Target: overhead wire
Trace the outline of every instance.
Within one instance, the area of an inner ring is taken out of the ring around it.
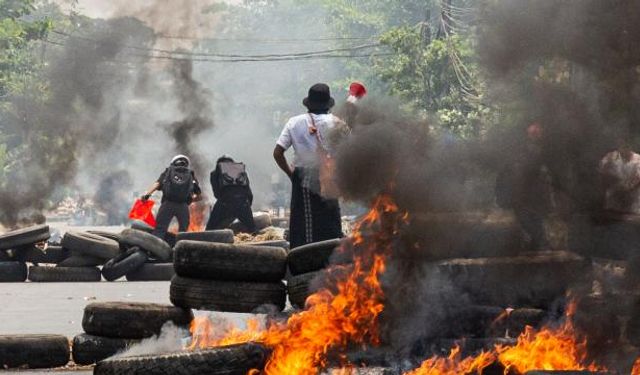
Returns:
[[[163,55],[143,54],[130,53],[125,56],[136,57],[152,60],[162,60],[185,61],[199,62],[222,63],[251,62],[271,62],[288,61],[311,60],[342,58],[363,58],[392,55],[389,53],[354,54],[335,54],[313,55],[301,55],[297,56],[287,55],[271,57],[264,57],[256,58],[252,57],[248,58],[220,58],[214,59],[203,57],[184,57]],[[58,46],[65,46],[66,44],[61,42],[47,39],[42,42]],[[127,61],[127,63],[134,63],[134,61]]]
[[[143,47],[105,41],[59,31],[60,30],[53,30],[52,33],[64,36],[68,38],[75,38],[89,42],[105,45],[115,45],[122,48],[150,52],[165,54],[172,56],[201,56],[210,57],[233,58],[268,58],[291,57],[319,55],[326,55],[332,53],[340,52],[357,51],[381,46],[381,43],[373,43],[349,47],[312,51],[281,54],[265,54],[253,55],[229,54],[202,52],[195,52],[163,49],[147,47]]]

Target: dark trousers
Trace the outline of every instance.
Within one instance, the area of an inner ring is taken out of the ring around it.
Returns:
[[[549,244],[544,226],[545,215],[541,213],[531,209],[520,207],[516,207],[514,210],[515,215],[522,229],[529,237],[531,241],[530,246],[530,250],[548,250]]]
[[[164,239],[171,222],[174,217],[177,219],[179,227],[179,232],[183,232],[188,229],[190,220],[189,204],[185,203],[180,203],[165,201],[161,205],[158,211],[156,219],[157,224],[152,234],[159,238]]]
[[[292,180],[292,187],[289,238],[291,249],[309,243],[342,237],[341,214],[338,200],[323,198],[319,193],[319,176],[318,171],[296,168]]]
[[[211,230],[228,228],[231,223],[237,218],[246,228],[251,233],[255,233],[256,229],[251,208],[247,198],[222,199],[217,200],[211,212],[206,228],[206,230]]]

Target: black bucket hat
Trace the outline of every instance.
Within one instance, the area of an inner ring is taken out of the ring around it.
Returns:
[[[308,92],[308,96],[303,100],[303,105],[310,110],[327,110],[331,108],[335,105],[335,100],[331,97],[330,90],[329,86],[323,83],[319,83],[314,85],[310,88]]]

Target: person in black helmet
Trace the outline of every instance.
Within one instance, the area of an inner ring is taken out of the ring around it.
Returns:
[[[163,191],[161,205],[158,211],[156,219],[157,225],[152,233],[163,240],[173,217],[177,219],[180,233],[188,229],[190,220],[189,205],[194,201],[200,200],[201,194],[201,189],[193,171],[190,168],[190,161],[188,157],[184,155],[177,155],[172,159],[169,167],[162,173],[158,179],[146,193],[140,198],[144,201],[148,200],[153,193],[157,190]]]
[[[210,173],[210,180],[214,196],[217,199],[212,211],[206,227],[207,230],[211,230],[227,228],[236,218],[243,224],[250,233],[256,233],[256,228],[251,207],[253,200],[253,195],[251,190],[245,165],[239,162],[235,162],[229,155],[224,155],[217,160],[215,170]]]

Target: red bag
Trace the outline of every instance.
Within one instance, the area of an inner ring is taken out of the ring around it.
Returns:
[[[129,218],[133,220],[137,220],[142,221],[152,227],[156,228],[156,221],[152,211],[152,209],[155,203],[153,200],[144,201],[140,199],[137,199],[134,204],[129,214]]]

